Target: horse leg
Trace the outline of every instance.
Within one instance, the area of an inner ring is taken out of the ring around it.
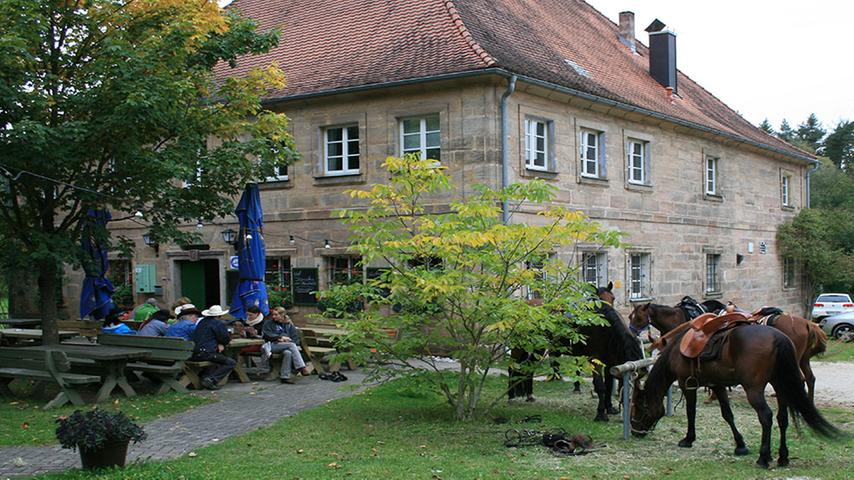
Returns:
[[[811,368],[810,360],[805,354],[799,365],[805,381],[807,386],[809,400],[814,403],[814,398],[815,382],[816,378]]]
[[[604,377],[600,374],[598,368],[593,374],[593,382],[594,390],[598,397],[597,414],[593,421],[608,422],[608,417],[606,403],[607,388],[605,384],[606,384]]]
[[[786,438],[788,423],[788,407],[784,400],[778,395],[778,406],[777,421],[780,432],[779,456],[777,462],[777,467],[784,467],[789,465],[789,453]]]
[[[696,438],[695,425],[696,415],[697,389],[683,389],[684,396],[686,403],[686,411],[688,423],[688,429],[686,435],[678,444],[679,447],[686,448],[691,448],[693,443]]]
[[[713,387],[713,393],[716,394],[720,407],[722,418],[727,422],[731,429],[736,446],[734,454],[738,456],[748,455],[749,451],[746,446],[743,437],[735,426],[734,417],[728,397],[727,389],[723,387]]]
[[[581,382],[579,381],[575,381],[574,384],[573,393],[581,393]]]
[[[765,399],[764,392],[764,385],[745,387],[748,401],[757,413],[762,429],[761,443],[759,457],[757,461],[757,465],[763,468],[768,468],[771,457],[771,451],[770,447],[771,439],[771,431],[773,419],[773,414]]]

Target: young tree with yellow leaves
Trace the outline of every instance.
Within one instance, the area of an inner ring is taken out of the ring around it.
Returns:
[[[325,314],[340,318],[351,333],[340,339],[349,349],[348,356],[358,358],[371,365],[374,379],[414,375],[438,389],[452,406],[457,419],[468,419],[477,411],[488,369],[504,358],[508,347],[535,351],[550,348],[554,337],[584,341],[576,331],[581,326],[602,322],[594,313],[593,287],[580,281],[575,261],[577,244],[619,247],[620,232],[607,231],[578,212],[549,205],[556,188],[540,180],[514,184],[500,191],[478,186],[476,195],[447,205],[449,178],[433,161],[410,157],[386,159],[391,182],[351,192],[352,196],[369,204],[365,209],[351,209],[341,213],[354,232],[352,250],[362,256],[364,264],[386,266],[364,285],[337,286],[321,294],[326,305],[352,306],[354,294],[364,300],[365,310],[354,312],[347,308],[330,308]],[[514,223],[514,217],[523,208],[539,212],[537,224]],[[459,369],[441,375],[443,363],[434,356],[447,354],[459,362]],[[511,209],[507,224],[502,221],[502,204],[506,201]]]
[[[261,109],[261,96],[270,89],[282,89],[284,74],[274,65],[216,85],[213,74],[214,67],[232,65],[240,55],[263,53],[278,43],[277,32],[257,33],[253,22],[219,8],[215,0],[3,0],[0,4],[0,158],[0,250],[8,267],[38,272],[45,342],[56,342],[56,282],[65,264],[79,264],[80,234],[88,209],[111,209],[115,219],[141,213],[157,240],[188,240],[188,233],[178,226],[227,214],[233,209],[233,196],[247,183],[271,175],[275,167],[285,165],[298,158],[283,115]]]

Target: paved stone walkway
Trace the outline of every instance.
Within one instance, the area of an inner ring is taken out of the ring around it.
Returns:
[[[191,451],[230,437],[240,435],[271,424],[271,418],[280,419],[334,399],[353,395],[357,391],[346,386],[361,385],[364,375],[357,371],[345,371],[348,381],[338,383],[320,380],[315,376],[297,379],[296,385],[284,385],[274,382],[261,382],[248,384],[230,383],[220,391],[207,393],[203,392],[193,393],[199,395],[216,395],[221,399],[217,402],[143,424],[149,437],[146,441],[129,447],[128,462],[170,459],[184,455]],[[0,448],[0,479],[30,476],[80,467],[79,454],[70,450],[62,449],[58,446],[25,446]],[[266,412],[264,416],[257,415],[261,411]]]

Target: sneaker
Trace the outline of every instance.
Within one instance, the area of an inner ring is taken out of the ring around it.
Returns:
[[[283,384],[295,384],[295,383],[292,379],[288,378],[281,378],[280,381]]]
[[[307,367],[303,367],[303,368],[299,370],[300,374],[304,376],[309,376],[310,374],[309,369],[308,371]]]
[[[205,377],[207,378],[202,379],[201,384],[205,389],[212,390],[216,390],[220,389],[220,387],[217,382],[213,379],[209,377]]]

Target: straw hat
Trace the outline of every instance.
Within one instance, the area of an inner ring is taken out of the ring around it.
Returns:
[[[227,309],[223,310],[220,305],[213,305],[208,309],[201,312],[204,317],[217,317],[222,316],[228,313],[230,311]]]
[[[177,307],[174,311],[176,317],[193,313],[200,315],[203,313],[196,308],[193,304],[188,303]]]

